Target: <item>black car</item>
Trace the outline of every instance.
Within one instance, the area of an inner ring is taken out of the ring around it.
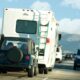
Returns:
[[[79,68],[80,66],[80,49],[78,49],[77,53],[74,60],[74,65],[73,69],[76,70],[78,66]]]
[[[64,60],[71,60],[73,58],[73,54],[67,53],[64,58],[66,59]]]
[[[2,42],[0,49],[0,73],[7,73],[7,71],[12,71],[17,70],[15,71],[24,70],[28,72],[28,76],[31,77],[32,77],[37,74],[37,69],[38,61],[36,57],[37,54],[35,52],[35,44],[32,40],[28,38],[24,38],[12,37],[5,37],[3,41]]]

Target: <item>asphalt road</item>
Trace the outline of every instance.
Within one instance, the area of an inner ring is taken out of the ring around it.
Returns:
[[[80,80],[80,69],[79,69],[75,71],[73,69],[73,61],[71,61],[67,60],[69,61],[64,61],[61,63],[56,63],[55,68],[53,68],[53,71],[48,73],[47,75],[45,74],[39,74],[36,76],[32,78],[28,78],[27,75],[27,73],[22,71],[20,72],[9,72],[6,74],[0,74],[0,80]]]

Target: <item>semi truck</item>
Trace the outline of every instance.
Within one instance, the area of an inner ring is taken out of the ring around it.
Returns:
[[[31,9],[19,9],[11,8],[7,8],[5,9],[4,10],[3,23],[1,33],[0,48],[0,72],[6,72],[11,69],[12,70],[16,69],[17,71],[19,68],[26,69],[27,72],[28,70],[28,76],[31,77],[32,77],[37,74],[37,66],[38,68],[39,72],[41,75],[44,71],[44,74],[47,74],[49,69],[49,71],[51,71],[55,64],[56,53],[56,49],[58,44],[58,41],[60,37],[58,31],[59,24],[58,23],[54,16],[52,11],[33,10]]]

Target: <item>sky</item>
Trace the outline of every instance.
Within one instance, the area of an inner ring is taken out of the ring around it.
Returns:
[[[3,9],[6,8],[23,8],[30,9],[28,8],[33,9],[45,10],[49,10],[53,11],[55,17],[59,23],[59,27],[60,25],[59,30],[62,32],[64,32],[72,34],[80,34],[80,0],[0,0],[0,30],[2,26],[3,16]]]

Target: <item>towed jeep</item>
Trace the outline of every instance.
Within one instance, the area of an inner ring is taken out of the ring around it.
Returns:
[[[30,14],[29,11],[25,11],[24,13],[23,9],[5,9],[4,12],[4,16],[2,29],[2,33],[0,43],[0,72],[3,73],[7,73],[7,71],[17,71],[24,70],[28,72],[28,77],[34,77],[32,76],[37,75],[37,71],[38,61],[37,55],[35,49],[35,43],[38,41],[35,41],[36,37],[37,27],[37,22],[34,20],[32,20],[33,15],[31,16],[32,15],[24,15],[29,13]],[[32,11],[31,14],[33,14],[33,13]],[[30,16],[30,20],[29,18]]]
[[[31,39],[21,38],[17,38],[13,37],[15,38],[9,37],[5,37],[5,38],[1,47],[0,54],[0,72],[5,73],[7,73],[7,71],[11,71],[16,70],[16,71],[24,69],[27,71],[28,71],[28,76],[31,77],[32,77],[32,76],[37,74],[37,62],[35,50],[35,45],[32,41]]]

